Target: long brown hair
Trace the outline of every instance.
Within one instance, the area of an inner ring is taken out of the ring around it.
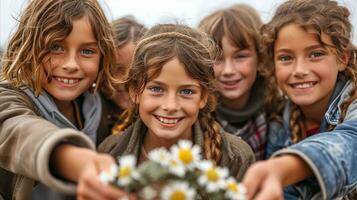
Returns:
[[[161,24],[151,28],[139,42],[135,51],[132,65],[129,71],[128,78],[126,84],[130,92],[136,95],[141,94],[147,82],[159,74],[164,64],[176,57],[185,66],[185,70],[193,79],[198,80],[204,95],[207,95],[207,102],[204,108],[200,109],[198,120],[204,133],[204,154],[207,159],[211,159],[217,162],[221,159],[221,145],[222,141],[221,137],[220,128],[218,124],[211,115],[215,108],[216,104],[216,85],[213,68],[215,52],[215,46],[213,41],[204,33],[193,29],[185,25],[171,24]]]
[[[235,4],[230,7],[223,9],[217,10],[202,19],[199,24],[198,27],[212,37],[222,51],[222,40],[225,35],[233,45],[239,49],[244,49],[249,48],[248,38],[252,40],[258,59],[257,77],[263,81],[263,84],[269,92],[265,92],[265,110],[267,113],[269,118],[279,118],[279,113],[283,110],[282,103],[284,101],[280,91],[277,87],[273,87],[269,84],[270,78],[268,75],[267,68],[273,65],[272,59],[267,59],[266,53],[262,51],[261,44],[260,29],[263,24],[259,15],[253,7],[245,4]]]
[[[271,21],[262,27],[262,39],[265,49],[268,53],[269,57],[273,60],[274,56],[274,46],[279,30],[285,25],[293,23],[297,24],[303,28],[312,28],[320,43],[327,48],[331,48],[336,55],[339,62],[343,62],[343,56],[348,51],[350,55],[346,70],[339,73],[343,73],[354,82],[355,86],[357,84],[356,61],[356,49],[351,42],[352,26],[349,20],[350,13],[346,7],[338,5],[337,1],[327,0],[288,0],[278,7]],[[301,110],[297,105],[293,104],[291,109],[290,128],[292,132],[292,142],[296,143],[303,139],[303,132],[305,127],[304,116]],[[342,111],[340,120],[343,120],[346,114],[349,105],[356,97],[354,88],[349,99],[346,100],[342,105]],[[333,44],[331,45],[324,43],[321,38],[322,32],[331,38]],[[276,77],[274,76],[275,72],[274,66],[268,70],[273,83],[277,87]]]
[[[115,65],[115,52],[114,41],[111,33],[109,24],[97,0],[32,0],[20,16],[18,28],[9,41],[8,46],[5,52],[3,64],[1,71],[1,79],[6,80],[12,85],[16,87],[27,85],[32,88],[37,95],[42,91],[41,80],[45,79],[46,77],[42,64],[46,55],[50,52],[51,45],[55,42],[63,40],[71,33],[73,26],[73,21],[84,16],[88,16],[94,34],[97,40],[101,55],[100,66],[96,82],[97,88],[103,86],[113,89],[112,84],[119,81],[114,80],[109,70],[111,65]]]

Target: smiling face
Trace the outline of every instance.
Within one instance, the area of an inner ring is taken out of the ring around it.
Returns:
[[[214,68],[215,76],[218,81],[219,91],[223,98],[223,103],[227,106],[233,108],[242,108],[246,105],[250,95],[251,89],[256,79],[258,63],[258,59],[253,40],[247,40],[250,45],[248,49],[239,49],[235,46],[232,43],[225,35],[222,39],[222,46],[223,54],[221,58],[215,63]]]
[[[140,117],[149,130],[147,133],[159,140],[162,139],[168,140],[189,139],[192,135],[192,125],[196,122],[199,112],[199,110],[205,106],[206,100],[202,96],[202,90],[198,81],[190,77],[186,72],[182,63],[179,62],[177,58],[174,58],[163,65],[163,66],[158,76],[147,82],[142,93],[138,98],[139,106],[139,113]]]
[[[337,62],[337,58],[330,48],[327,48],[320,44],[316,35],[317,34],[310,33],[309,29],[306,30],[295,24],[288,24],[281,28],[278,34],[274,49],[275,71],[278,83],[283,92],[296,104],[301,107],[301,110],[319,108],[325,108],[333,92],[337,77],[339,71],[343,71],[347,66]],[[330,37],[325,34],[322,34],[321,40],[326,44],[333,45]]]
[[[89,89],[89,88],[95,80],[98,73],[101,54],[97,42],[97,40],[93,32],[89,21],[87,17],[83,17],[73,21],[73,28],[71,32],[64,40],[53,43],[51,47],[50,52],[46,57],[43,64],[45,73],[50,75],[49,79],[42,80],[42,86],[47,92],[53,96],[56,102],[70,102]]]

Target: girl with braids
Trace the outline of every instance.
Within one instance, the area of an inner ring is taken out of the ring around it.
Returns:
[[[283,193],[286,199],[336,199],[350,194],[357,184],[357,155],[355,151],[357,147],[357,93],[355,88],[357,83],[356,62],[356,49],[351,42],[351,34],[352,26],[348,18],[350,13],[348,9],[331,0],[289,0],[279,6],[272,20],[262,28],[263,40],[269,54],[275,63],[275,67],[271,69],[271,77],[274,77],[277,83],[289,100],[286,106],[283,116],[283,122],[281,126],[275,125],[275,131],[270,132],[268,143],[268,152],[273,154],[271,159],[257,163],[250,168],[244,178],[244,184],[248,187],[249,199],[283,199]],[[282,193],[282,187],[290,185]]]
[[[16,199],[20,200],[29,199],[69,199],[77,193],[79,199],[116,199],[124,193],[101,183],[98,176],[99,172],[106,169],[115,162],[111,156],[96,153],[95,147],[110,133],[105,121],[100,96],[95,92],[105,85],[110,89],[115,81],[109,71],[110,66],[115,64],[115,47],[109,24],[97,0],[32,0],[23,12],[19,20],[18,28],[10,40],[4,56],[1,72],[0,93],[0,199]]]
[[[99,146],[99,151],[108,152],[115,157],[128,154],[135,154],[139,164],[147,159],[147,153],[155,148],[162,147],[168,148],[182,139],[190,140],[195,144],[200,145],[203,150],[204,158],[213,160],[218,164],[229,168],[232,175],[241,179],[248,166],[255,160],[252,150],[243,140],[229,134],[223,133],[218,123],[210,116],[215,107],[215,81],[213,69],[213,44],[205,34],[183,25],[167,24],[153,26],[138,43],[134,53],[133,62],[130,68],[126,85],[129,91],[129,95],[134,103],[133,111],[135,115],[131,125],[123,133],[110,136]]]
[[[277,108],[278,106],[271,105],[272,101],[269,101],[265,91],[272,84],[267,84],[268,80],[266,76],[266,72],[265,67],[270,64],[261,50],[260,37],[259,29],[263,25],[259,15],[251,6],[243,4],[236,4],[229,8],[218,10],[204,18],[199,24],[199,28],[211,36],[219,47],[222,53],[217,59],[214,65],[214,70],[218,85],[220,95],[219,102],[214,114],[216,119],[224,129],[226,131],[240,137],[250,145],[255,154],[256,160],[260,160],[264,158],[264,151],[266,142],[267,128],[267,120],[265,103],[267,108]],[[281,94],[278,92],[272,92],[269,94]]]

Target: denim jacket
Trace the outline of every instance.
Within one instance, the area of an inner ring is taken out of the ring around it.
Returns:
[[[349,106],[345,118],[339,123],[341,112],[341,104],[350,97],[351,93],[355,87],[353,82],[346,80],[345,76],[339,75],[337,83],[327,109],[320,125],[320,133],[307,138],[296,144],[292,145],[291,138],[291,133],[289,129],[290,109],[290,102],[286,105],[283,116],[283,124],[271,123],[269,129],[269,133],[266,152],[266,157],[283,155],[286,154],[293,154],[298,156],[308,164],[314,173],[313,177],[304,180],[287,189],[291,191],[298,192],[302,199],[337,199],[341,198],[352,191],[357,185],[357,100],[354,100]],[[327,131],[329,124],[337,126],[331,131]],[[285,199],[286,195],[287,190],[284,190]],[[298,199],[296,197],[288,199]]]

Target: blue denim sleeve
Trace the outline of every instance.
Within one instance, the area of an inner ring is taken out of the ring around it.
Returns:
[[[357,164],[357,119],[352,119],[339,124],[332,132],[319,133],[285,149],[276,152],[273,156],[276,156],[286,154],[295,154],[304,160],[310,167],[314,173],[315,177],[308,179],[302,184],[297,184],[304,188],[300,188],[300,191],[305,191],[307,196],[313,196],[317,195],[325,199],[331,199],[343,196],[350,192],[357,184],[357,172],[356,168]],[[320,189],[316,191],[313,189],[315,185],[319,185]],[[310,193],[315,191],[315,195]],[[317,191],[320,195],[316,194]]]
[[[267,142],[265,150],[265,159],[266,159],[270,158],[272,154],[281,149],[291,145],[290,141],[290,136],[289,131],[285,130],[282,124],[277,122],[270,122],[269,125],[268,135],[267,138]]]

